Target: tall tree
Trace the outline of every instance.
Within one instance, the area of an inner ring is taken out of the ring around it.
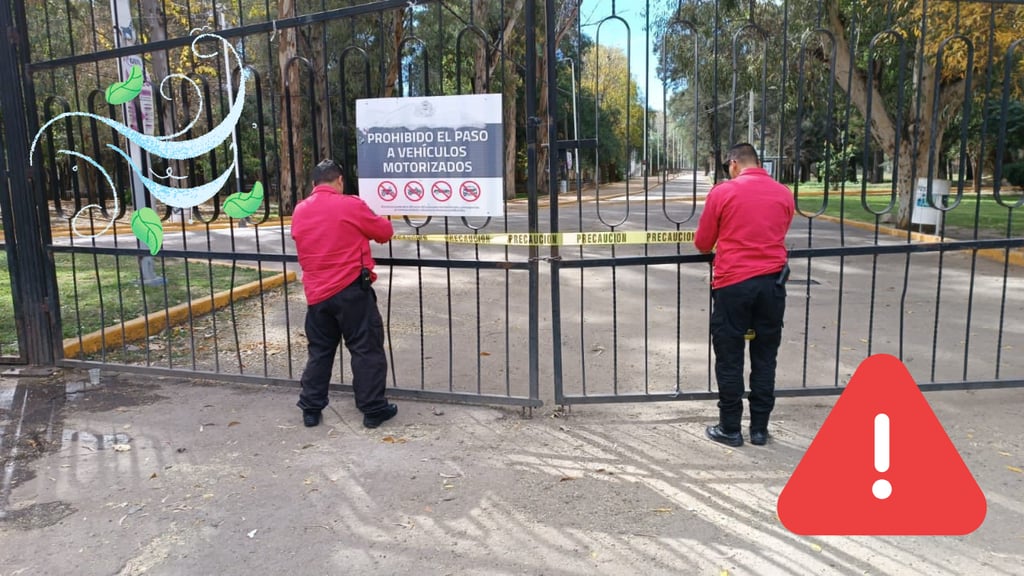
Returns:
[[[281,132],[280,161],[280,181],[281,209],[283,214],[291,214],[299,195],[299,188],[305,184],[303,158],[301,99],[300,69],[294,59],[298,57],[297,42],[297,32],[295,28],[287,28],[279,31],[278,38],[278,62],[281,84],[280,121],[278,125]],[[278,19],[294,18],[296,14],[296,0],[279,0]]]
[[[593,115],[598,141],[611,135],[620,147],[600,159],[599,168],[604,176],[613,180],[624,177],[632,159],[632,152],[642,148],[645,131],[643,110],[639,88],[635,78],[631,75],[626,53],[619,48],[599,45],[593,45],[583,53],[583,76],[582,83],[588,91],[592,91],[600,111],[607,111],[611,117],[611,125],[603,123],[599,114]],[[610,129],[612,134],[606,133]]]
[[[968,92],[968,78],[974,78],[973,93],[979,80],[1001,68],[1007,47],[1024,32],[1024,7],[1013,5],[950,3],[900,0],[889,7],[843,0],[826,0],[827,19],[826,26],[835,39],[835,61],[832,67],[837,85],[848,94],[851,102],[869,120],[873,142],[896,161],[899,202],[897,225],[909,228],[915,177],[932,177],[944,134],[951,121],[971,102]],[[899,70],[884,70],[895,65],[879,59],[851,58],[851,43],[856,41],[858,31],[864,45],[877,33],[887,32],[887,37],[903,38],[911,51],[903,77],[907,80],[893,88],[906,94],[903,107],[894,107],[892,95],[883,92],[883,81]],[[822,60],[831,58],[829,50],[816,52]],[[940,73],[938,65],[938,50],[945,50]],[[968,42],[973,52],[973,59],[968,57]],[[997,66],[987,70],[989,59]],[[872,109],[866,109],[870,92]]]
[[[552,144],[548,141],[547,120],[554,121],[553,111],[549,110],[548,99],[550,91],[553,87],[548,84],[548,67],[557,65],[557,62],[550,62],[547,56],[547,47],[549,41],[557,48],[570,32],[574,30],[579,16],[580,0],[563,0],[556,5],[555,20],[553,24],[554,38],[547,38],[547,34],[542,33],[537,35],[540,42],[538,48],[536,67],[538,82],[539,100],[537,110],[538,118],[542,119],[542,123],[538,132],[538,159],[539,173],[538,190],[545,194],[550,188],[550,180],[547,168]],[[546,20],[541,18],[539,24]]]
[[[505,187],[504,195],[506,199],[514,199],[516,191],[517,129],[519,107],[517,103],[521,82],[516,59],[523,51],[521,46],[525,0],[515,0],[497,3],[480,0],[473,0],[472,6],[473,24],[482,29],[493,42],[488,46],[481,42],[477,42],[474,57],[474,87],[479,92],[487,85],[500,87],[503,99]]]

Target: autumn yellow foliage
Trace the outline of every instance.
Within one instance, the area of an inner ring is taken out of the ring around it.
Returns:
[[[1024,35],[1024,5],[975,2],[932,1],[928,2],[903,0],[895,3],[895,13],[901,13],[900,28],[911,38],[919,38],[923,27],[925,40],[924,55],[938,67],[938,54],[942,51],[941,67],[943,80],[965,78],[969,66],[977,77],[982,76],[991,56],[992,65],[996,66],[993,79],[997,82],[993,87],[998,89],[1003,76],[1003,67],[1012,48],[1017,58],[1017,69],[1011,75],[1011,91],[1020,93],[1024,77]]]

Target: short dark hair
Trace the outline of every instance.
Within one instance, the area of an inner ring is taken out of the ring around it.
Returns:
[[[759,166],[760,162],[755,148],[750,143],[742,142],[736,144],[729,149],[727,160],[728,162],[735,161],[742,165],[751,166],[749,165]]]
[[[312,178],[314,185],[317,185],[334,181],[341,177],[343,173],[341,169],[335,161],[331,159],[325,159],[316,165],[312,171]]]

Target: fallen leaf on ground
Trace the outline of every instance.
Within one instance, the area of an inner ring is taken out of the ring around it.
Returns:
[[[438,474],[443,478],[459,478],[460,476],[461,475],[455,474],[447,474],[442,472]]]
[[[1005,457],[1009,457],[1012,455],[1009,453],[1004,451],[1000,451],[999,454]]]
[[[1007,466],[1007,470],[1018,473],[1024,473],[1024,470],[1018,467],[1012,466]]]
[[[255,529],[247,533],[248,538],[253,539],[258,531],[258,529]]]
[[[158,477],[157,473],[152,473],[152,476],[151,474],[150,479],[156,479]]]
[[[230,427],[241,424],[237,421],[231,421],[233,422],[229,422],[227,426]]]
[[[576,478],[567,476],[564,476],[559,479],[559,482],[563,482],[576,480]]]
[[[387,443],[393,444],[397,444],[406,443],[407,441],[406,439],[401,437],[397,438],[389,435],[382,438],[382,442]]]
[[[671,508],[656,508],[652,510],[652,511],[656,513],[668,513],[673,511],[673,509]]]
[[[822,547],[819,545],[815,543],[813,544],[811,544],[811,548],[816,552],[820,552],[822,551]]]
[[[114,444],[112,448],[116,452],[126,452],[131,450],[131,446],[127,444]]]

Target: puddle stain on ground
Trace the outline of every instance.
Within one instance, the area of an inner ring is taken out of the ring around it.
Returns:
[[[10,501],[14,488],[35,478],[33,463],[42,456],[75,445],[91,451],[113,450],[115,446],[128,444],[132,439],[125,433],[107,434],[82,430],[67,429],[64,425],[65,409],[71,406],[77,411],[95,412],[155,402],[163,398],[149,389],[118,383],[119,377],[107,376],[108,383],[92,385],[87,380],[66,382],[58,378],[42,379],[14,379],[0,378],[0,528],[11,527],[26,530],[42,528],[56,524],[76,511],[70,503],[58,501],[21,505]]]

